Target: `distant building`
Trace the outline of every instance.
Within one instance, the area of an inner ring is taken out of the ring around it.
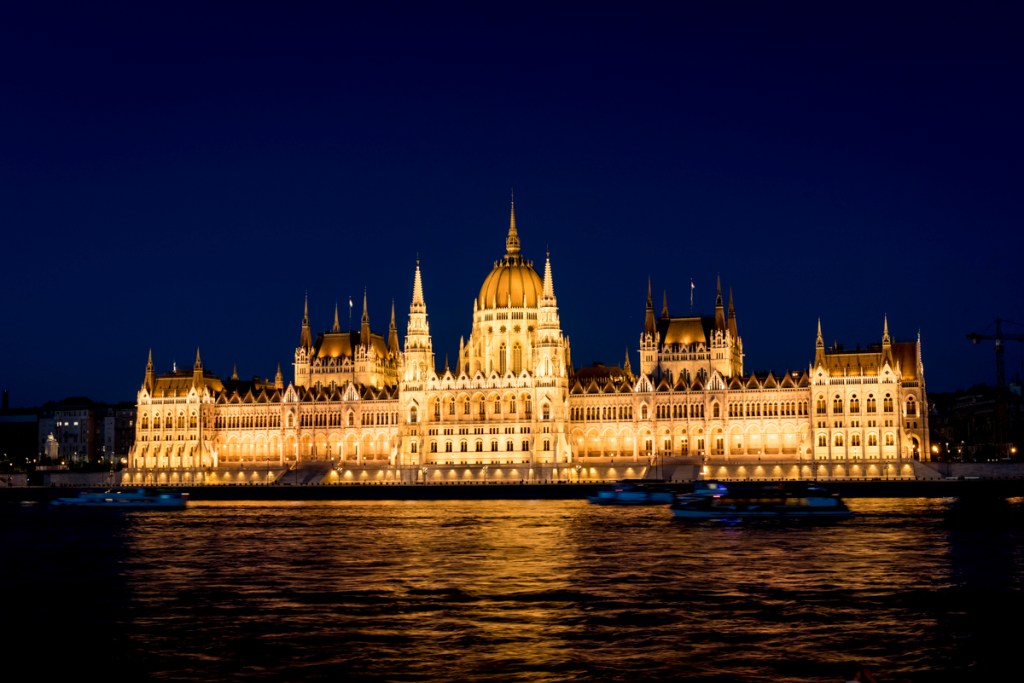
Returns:
[[[314,336],[306,301],[294,361],[294,378],[286,384],[279,366],[273,380],[222,379],[204,370],[198,350],[193,369],[157,375],[150,355],[137,399],[138,422],[125,479],[133,482],[204,483],[273,481],[292,468],[323,466],[329,480],[425,481],[575,479],[644,474],[665,458],[691,459],[709,476],[822,477],[911,477],[912,461],[929,459],[928,410],[920,341],[894,342],[883,318],[879,344],[852,352],[825,347],[819,322],[813,362],[802,372],[744,374],[743,347],[731,291],[727,308],[719,282],[713,315],[670,316],[666,298],[657,317],[648,283],[645,323],[639,337],[639,371],[634,373],[627,357],[622,367],[594,366],[577,370],[572,364],[569,339],[561,329],[551,257],[546,255],[542,276],[523,255],[513,207],[503,257],[497,261],[474,299],[471,335],[461,340],[455,366],[436,367],[419,262],[415,267],[404,344],[400,344],[394,307],[386,334],[372,332],[364,292],[359,330],[341,330],[337,308],[331,328]]]
[[[4,389],[0,414],[0,470],[9,471],[23,469],[37,458],[36,442],[39,420],[38,411],[34,409],[11,409],[9,405],[9,393]]]
[[[930,406],[931,413],[930,422],[932,431],[931,448],[934,459],[955,462],[972,462],[1021,458],[1019,446],[1024,438],[1024,425],[1020,382],[1010,384],[1002,393],[998,387],[977,386],[965,391],[937,394],[931,399]],[[999,427],[1000,400],[1004,401],[1003,410],[1006,421],[1005,431]]]

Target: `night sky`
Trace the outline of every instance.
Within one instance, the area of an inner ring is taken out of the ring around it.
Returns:
[[[2,313],[0,382],[16,408],[79,395],[106,402],[135,401],[150,349],[158,372],[192,365],[198,347],[207,371],[272,378],[279,363],[288,381],[307,294],[314,333],[331,327],[335,307],[358,328],[365,290],[373,331],[386,334],[393,301],[403,342],[416,263],[419,259],[438,370],[471,332],[473,299],[504,247],[512,192],[524,255],[541,271],[548,250],[563,330],[570,338],[574,365],[637,363],[649,279],[659,315],[666,291],[671,315],[688,315],[691,277],[697,313],[713,313],[716,276],[733,293],[747,372],[805,370],[813,359],[818,319],[827,342],[854,348],[880,342],[885,316],[895,341],[921,339],[929,392],[996,383],[994,342],[971,345],[968,332],[1024,334],[1021,294],[1024,40],[1015,4],[703,3],[717,9],[621,3],[259,3],[40,3],[7,6],[0,21],[0,193]],[[1006,344],[1007,378],[1022,374],[1023,342]]]

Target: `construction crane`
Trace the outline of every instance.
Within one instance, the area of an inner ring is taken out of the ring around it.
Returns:
[[[968,334],[967,337],[972,343],[977,344],[984,340],[994,340],[996,359],[996,380],[997,384],[996,399],[997,404],[996,425],[996,433],[995,437],[1000,449],[1006,450],[1007,446],[1007,419],[1005,365],[1005,341],[1024,341],[1024,334],[1003,334],[1002,329],[1003,319],[996,318],[994,335],[987,335],[975,332]]]

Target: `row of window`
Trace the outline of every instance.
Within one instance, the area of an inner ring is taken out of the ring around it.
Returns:
[[[481,439],[474,442],[474,452],[484,452],[484,443]],[[464,453],[469,451],[469,443],[463,440],[458,443],[460,452]],[[510,452],[515,450],[515,444],[513,440],[505,440],[505,451]],[[454,445],[452,441],[445,441],[443,445],[446,453],[454,452]],[[439,445],[437,441],[431,440],[429,443],[429,451],[437,454]],[[499,440],[491,440],[490,445],[490,452],[499,452]],[[521,442],[521,451],[526,452],[530,452],[530,443],[528,439]],[[542,441],[540,450],[545,451],[550,450],[550,441],[546,439]],[[411,451],[415,453],[417,450],[415,440],[411,445]]]
[[[878,447],[878,435],[870,432],[867,436],[867,447]],[[845,447],[845,438],[843,434],[835,434],[833,437],[833,446],[838,447]],[[888,431],[884,436],[884,446],[895,446],[895,435]],[[861,440],[861,435],[857,434],[851,434],[850,439],[850,447],[858,447],[862,445]],[[828,447],[828,437],[824,434],[819,434],[817,443],[818,447]]]
[[[832,400],[832,412],[836,414],[844,412],[844,399],[837,393]],[[911,416],[917,416],[917,403],[911,395],[906,401],[906,415]],[[861,409],[860,400],[857,395],[851,395],[849,403],[849,413],[859,413]],[[816,413],[820,415],[827,413],[827,403],[825,397],[821,394],[816,401]],[[866,413],[877,413],[877,402],[873,394],[869,394],[866,400]],[[893,399],[889,393],[883,397],[883,412],[892,413],[894,408]]]

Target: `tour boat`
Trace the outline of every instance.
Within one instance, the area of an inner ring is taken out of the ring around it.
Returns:
[[[786,518],[844,518],[854,515],[838,494],[833,493],[818,484],[805,482],[788,482],[757,484],[747,483],[726,484],[720,481],[697,480],[694,484],[694,492],[677,495],[670,507],[675,517],[701,519]]]
[[[675,500],[675,494],[671,489],[660,486],[653,482],[623,480],[611,485],[599,488],[594,495],[588,496],[589,502],[597,504],[624,505],[669,505]]]
[[[99,492],[80,492],[76,497],[63,497],[54,499],[51,503],[58,506],[70,506],[104,508],[141,509],[182,509],[186,507],[189,493],[170,489],[164,489],[139,487],[134,489],[110,490]]]

